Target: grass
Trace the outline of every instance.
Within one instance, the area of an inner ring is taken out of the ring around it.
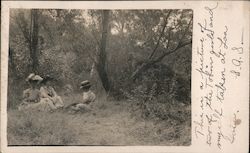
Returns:
[[[15,109],[8,109],[8,126],[7,130],[8,144],[11,145],[176,145],[174,146],[183,145],[190,145],[191,141],[191,120],[180,123],[175,120],[170,118],[166,120],[144,119],[134,113],[131,114],[131,102],[123,101],[116,101],[100,99],[94,104],[94,108],[92,112],[80,114],[70,114],[60,111],[51,113],[28,111],[23,112]],[[82,95],[76,94],[69,96],[64,96],[63,99],[67,104],[65,105],[78,101]]]
[[[70,144],[75,142],[76,133],[70,125],[72,121],[69,116],[58,113],[47,114],[42,112],[24,112],[12,111],[8,113],[8,140],[9,144],[20,145],[49,145],[47,144],[54,145],[61,145]]]

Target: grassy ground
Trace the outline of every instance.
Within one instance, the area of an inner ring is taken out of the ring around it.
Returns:
[[[158,121],[151,119],[142,119],[139,115],[131,114],[130,106],[131,108],[130,102],[120,101],[121,102],[113,101],[98,100],[94,105],[93,111],[91,112],[80,114],[70,114],[60,111],[51,113],[39,112],[33,112],[31,111],[21,112],[11,108],[8,112],[8,144],[11,145],[190,145],[191,141],[191,133],[190,120],[179,124],[170,119],[163,121]],[[65,103],[69,104],[80,99],[80,94],[68,97],[63,97]]]

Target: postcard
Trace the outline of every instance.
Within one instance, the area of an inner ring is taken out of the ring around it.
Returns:
[[[2,153],[65,152],[128,152],[142,153],[161,152],[204,152],[225,153],[232,152],[245,153],[249,152],[249,38],[250,3],[245,1],[3,1],[1,12],[1,131],[1,149]]]

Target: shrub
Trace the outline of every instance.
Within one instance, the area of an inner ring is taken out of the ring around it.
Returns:
[[[162,64],[158,64],[153,66],[152,68],[145,72],[143,74],[135,83],[122,90],[120,90],[124,97],[126,97],[129,101],[133,102],[136,108],[131,111],[140,110],[144,118],[154,117],[159,118],[163,120],[170,118],[177,121],[181,122],[186,121],[187,117],[191,116],[188,111],[184,111],[187,106],[190,105],[190,85],[191,87],[190,81],[188,81],[183,77],[176,73],[170,68]]]

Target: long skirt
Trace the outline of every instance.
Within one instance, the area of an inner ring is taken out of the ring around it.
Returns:
[[[45,112],[50,111],[55,109],[55,108],[52,102],[50,101],[48,101],[44,99],[43,98],[40,102],[36,103],[27,103],[23,102],[20,106],[19,104],[18,110],[26,110],[41,111],[47,111]]]
[[[47,98],[43,98],[39,101],[41,102],[35,103],[30,103],[24,102],[17,108],[20,110],[30,110],[47,111],[51,111],[55,110],[59,108],[62,108],[64,105],[62,100],[60,96],[55,96],[57,97]]]
[[[40,102],[42,105],[40,106],[42,110],[46,111],[47,110],[55,110],[59,108],[61,108],[65,105],[64,104],[60,96],[54,96],[56,97],[46,98],[42,98],[40,101]]]
[[[55,109],[60,108],[64,107],[64,104],[60,96],[56,96],[52,98],[51,98],[55,107],[57,108]]]

